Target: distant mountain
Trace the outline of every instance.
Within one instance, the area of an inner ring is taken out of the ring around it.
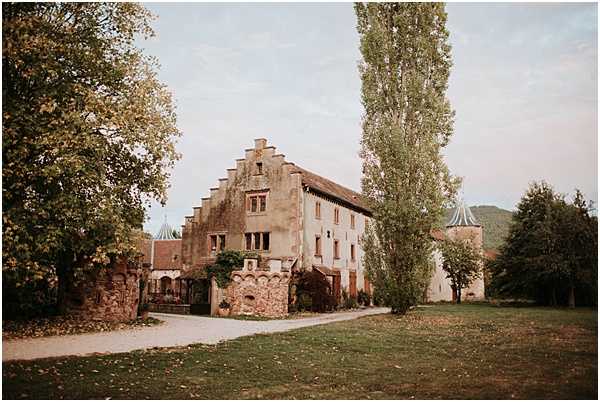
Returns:
[[[484,249],[498,249],[508,234],[509,229],[512,219],[512,212],[495,206],[485,205],[479,206],[470,206],[470,209],[477,219],[483,226]],[[455,209],[447,209],[444,224],[449,221]]]

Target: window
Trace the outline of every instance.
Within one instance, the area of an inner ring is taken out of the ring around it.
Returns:
[[[211,255],[215,255],[218,251],[222,251],[225,249],[226,243],[226,235],[224,234],[210,234],[209,237],[209,254]]]
[[[214,253],[217,249],[217,235],[210,235],[210,251]]]
[[[245,250],[256,250],[269,251],[270,247],[270,232],[256,232],[254,233],[245,233]]]
[[[266,209],[266,197],[265,195],[261,195],[260,197],[259,195],[259,206],[260,212],[264,212]]]
[[[263,193],[263,194],[247,194],[246,204],[247,212],[250,213],[258,213],[265,212],[267,207],[267,194]]]
[[[260,248],[260,240],[261,234],[259,233],[254,233],[254,248],[255,250],[259,250]]]
[[[352,214],[350,216],[350,223],[351,229],[355,229],[355,216],[356,215]]]
[[[339,251],[339,241],[334,239],[333,248],[334,259],[338,259],[340,258]]]
[[[315,256],[321,256],[321,238],[318,234],[316,237],[315,246]]]
[[[257,174],[262,175],[263,173],[263,166],[262,162],[257,162],[256,164],[257,170]]]
[[[339,224],[340,220],[339,219],[339,208],[335,208],[334,211],[334,224]]]
[[[317,201],[315,205],[315,215],[316,219],[320,219],[321,217],[321,203]]]
[[[356,245],[352,244],[350,246],[350,253],[351,261],[355,261],[355,246]]]
[[[252,234],[250,233],[246,233],[245,236],[245,241],[246,245],[245,249],[248,250],[252,250]]]

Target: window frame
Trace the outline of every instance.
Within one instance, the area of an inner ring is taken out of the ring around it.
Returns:
[[[227,244],[227,232],[211,232],[207,234],[207,247],[209,256],[216,256],[219,252],[224,251]],[[215,240],[215,247],[213,250],[213,237]]]
[[[322,239],[321,235],[315,235],[315,256],[320,257],[322,257]]]
[[[263,191],[254,191],[246,193],[246,215],[262,215],[266,214],[268,210],[269,198],[269,190]]]
[[[245,251],[262,252],[271,252],[271,232],[244,232],[244,242],[243,246]],[[265,243],[267,243],[268,248],[265,248]],[[258,248],[256,247],[258,242]],[[250,243],[247,241],[250,240]],[[250,248],[247,246],[250,245]]]
[[[337,260],[341,259],[340,254],[340,242],[338,239],[334,239],[333,242],[333,258]]]

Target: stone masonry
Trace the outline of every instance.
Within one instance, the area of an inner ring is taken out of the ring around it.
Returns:
[[[234,271],[232,274],[232,283],[228,286],[228,291],[232,315],[254,315],[268,317],[282,317],[288,315],[288,288],[290,277],[289,273],[283,273],[263,271]]]
[[[70,306],[69,312],[84,319],[108,321],[126,321],[136,319],[139,300],[139,280],[142,270],[122,260],[112,268],[104,268],[99,272],[95,281],[85,281],[78,289],[78,303]]]

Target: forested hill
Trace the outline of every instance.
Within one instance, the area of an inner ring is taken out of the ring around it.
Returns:
[[[477,219],[479,223],[483,225],[484,249],[498,249],[503,242],[504,238],[507,236],[512,217],[512,212],[495,206],[485,205],[480,206],[471,206],[470,209]],[[449,220],[454,210],[452,209],[447,209],[444,224]]]

